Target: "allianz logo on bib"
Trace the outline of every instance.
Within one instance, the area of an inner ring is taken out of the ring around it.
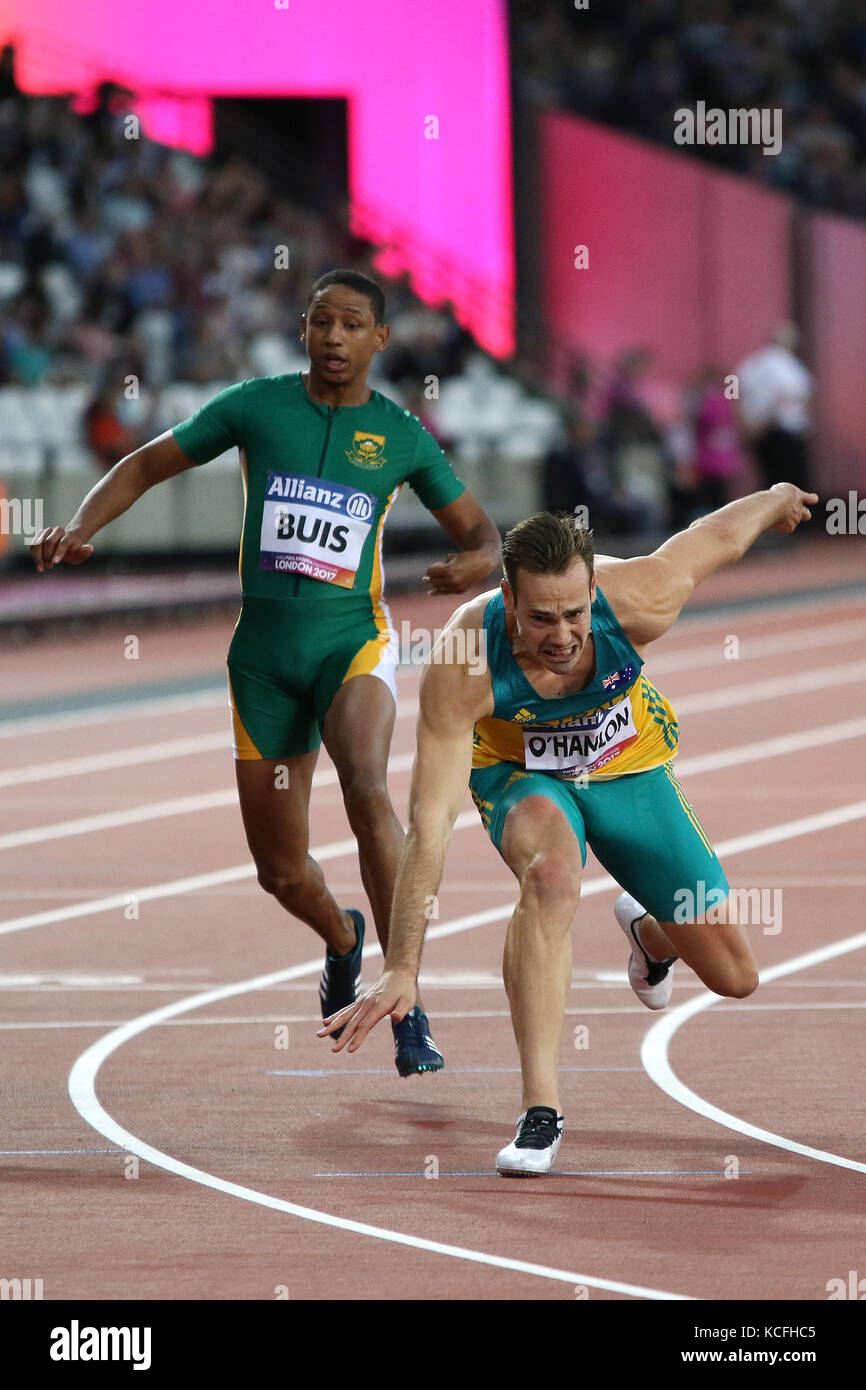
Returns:
[[[269,500],[276,498],[307,502],[318,506],[342,511],[360,521],[367,521],[372,517],[377,499],[371,495],[353,490],[335,482],[324,487],[320,481],[303,476],[270,473],[265,497]]]

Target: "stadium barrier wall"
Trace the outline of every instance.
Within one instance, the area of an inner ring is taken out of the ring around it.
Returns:
[[[797,315],[804,330],[803,356],[816,378],[811,480],[824,493],[866,486],[866,312],[866,228],[854,222],[799,207],[793,199],[742,176],[730,174],[557,110],[540,106],[528,109],[538,156],[538,205],[534,246],[521,248],[521,259],[535,257],[541,300],[536,326],[547,336],[563,366],[577,353],[606,368],[625,349],[645,344],[654,351],[656,385],[677,391],[711,363],[731,374],[743,357],[765,344],[777,322],[793,317],[797,287]],[[587,268],[575,268],[576,247],[587,247]],[[795,217],[808,223],[806,236],[793,237]]]

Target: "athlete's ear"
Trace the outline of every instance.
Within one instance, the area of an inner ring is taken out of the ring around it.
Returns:
[[[299,338],[302,343],[304,343],[306,338],[306,329],[307,327],[306,314],[300,314],[300,321]]]
[[[507,579],[503,577],[500,582],[500,586],[506,607],[509,611],[513,611],[514,607],[514,593]]]
[[[377,342],[377,346],[375,350],[378,352],[384,351],[387,346],[390,336],[390,326],[383,324],[376,327]]]
[[[592,604],[596,601],[597,591],[597,579],[595,571],[592,576],[590,588],[590,599]]]

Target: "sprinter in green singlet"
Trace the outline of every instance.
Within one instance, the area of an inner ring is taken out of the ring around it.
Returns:
[[[379,284],[357,271],[335,269],[313,284],[299,331],[311,364],[308,372],[242,381],[217,395],[191,418],[121,460],[89,494],[67,526],[45,529],[31,547],[38,570],[84,561],[93,553],[91,538],[154,485],[237,447],[243,475],[245,500],[240,566],[243,600],[228,659],[238,790],[246,835],[262,887],[321,936],[327,947],[319,998],[325,1017],[357,998],[365,925],[360,911],[338,907],[309,851],[309,793],[321,741],[336,765],[350,826],[358,842],[361,875],[384,951],[403,834],[389,798],[385,774],[395,715],[395,649],[383,596],[382,529],[401,485],[408,483],[461,550],[429,568],[425,577],[432,593],[463,593],[481,581],[500,561],[500,534],[472,495],[460,484],[438,444],[415,417],[366,384],[370,363],[388,344],[384,297]],[[441,1069],[443,1062],[420,1004],[394,1025],[396,1067],[402,1076]]]

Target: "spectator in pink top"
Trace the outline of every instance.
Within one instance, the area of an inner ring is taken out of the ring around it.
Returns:
[[[701,374],[693,413],[695,490],[694,499],[702,514],[723,507],[728,500],[730,481],[744,468],[744,458],[739,445],[737,417],[733,403],[724,394],[724,373],[720,367],[710,364]]]

